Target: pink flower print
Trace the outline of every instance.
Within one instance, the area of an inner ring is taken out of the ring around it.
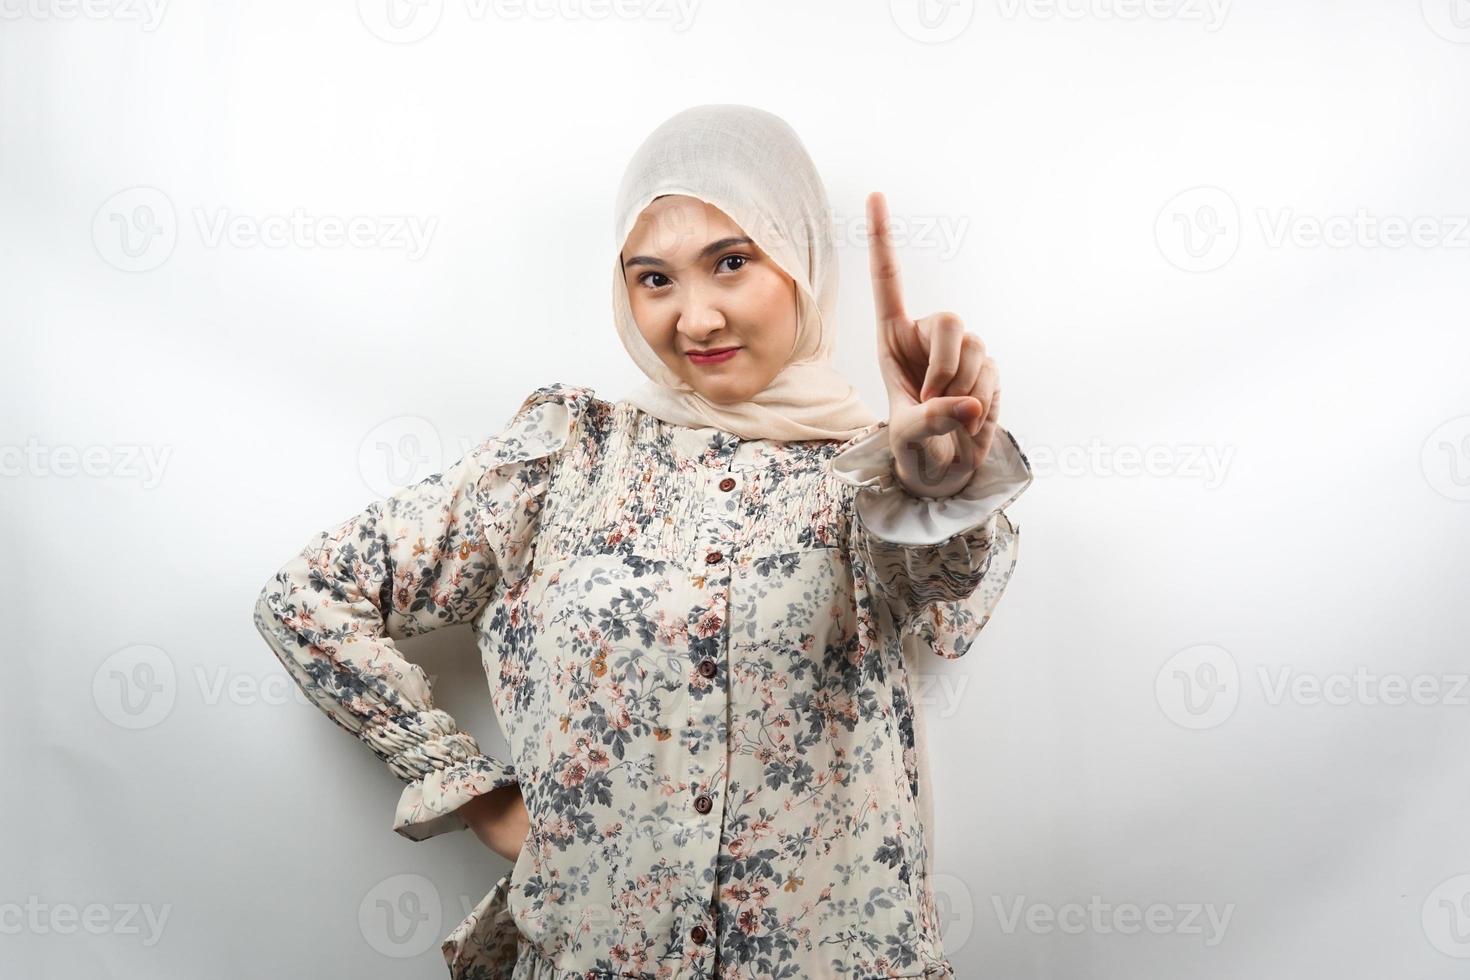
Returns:
[[[672,619],[664,609],[658,612],[657,633],[660,643],[664,645],[673,645],[682,640],[687,634],[688,627],[686,621]]]
[[[705,611],[698,621],[696,628],[698,637],[705,638],[715,635],[723,628],[724,618],[718,611],[711,609]]]
[[[583,763],[576,759],[571,759],[562,770],[559,777],[562,785],[568,787],[581,785],[585,780],[587,772]]]

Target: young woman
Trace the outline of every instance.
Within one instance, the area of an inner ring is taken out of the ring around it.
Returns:
[[[516,980],[949,977],[931,883],[933,840],[928,767],[909,660],[965,654],[1001,595],[1017,558],[1018,530],[1003,512],[1033,480],[1027,460],[998,420],[998,374],[981,341],[948,312],[913,320],[905,310],[883,197],[868,198],[878,357],[889,400],[887,420],[875,418],[831,365],[837,276],[830,212],[820,177],[795,133],[780,118],[748,106],[706,105],[683,111],[656,128],[630,161],[617,198],[614,317],[622,343],[650,382],[614,402],[584,387],[550,383],[531,392],[507,426],[448,468],[316,536],[264,586],[254,614],[261,634],[315,704],[368,745],[405,784],[392,829],[413,841],[465,827],[515,865],[442,944],[453,977]],[[491,758],[433,702],[425,674],[396,651],[396,639],[472,621],[508,755]]]

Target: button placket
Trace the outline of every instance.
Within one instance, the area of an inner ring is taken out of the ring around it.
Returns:
[[[711,575],[719,575],[722,570],[717,568],[730,560],[735,550],[738,521],[738,500],[742,477],[734,468],[735,454],[739,444],[725,437],[716,441],[721,447],[710,456],[710,472],[705,476],[701,527],[697,536],[702,548],[695,556],[709,566]]]
[[[721,663],[728,655],[728,614],[733,565],[738,543],[740,490],[745,478],[733,467],[740,440],[723,433],[713,439],[710,453],[705,457],[709,465],[702,484],[704,497],[697,537],[699,546],[693,557],[704,580],[705,606],[725,624],[719,641],[693,667],[698,676],[712,682],[700,703],[706,714],[714,713],[723,718],[728,709],[726,690],[720,681]],[[687,778],[697,794],[690,801],[689,819],[701,825],[715,844],[706,867],[707,875],[698,875],[691,883],[691,908],[707,909],[708,920],[701,915],[686,923],[688,940],[701,956],[714,956],[715,933],[713,927],[717,896],[709,891],[723,837],[723,766],[713,775],[697,761],[692,764]]]

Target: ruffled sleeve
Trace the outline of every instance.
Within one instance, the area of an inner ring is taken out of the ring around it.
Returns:
[[[881,422],[834,455],[830,465],[837,478],[857,488],[850,546],[867,577],[869,588],[887,604],[900,635],[912,633],[924,639],[940,655],[953,659],[965,654],[994,609],[1012,573],[1018,552],[1019,530],[1004,511],[1033,481],[1031,466],[1010,431],[1000,428],[984,463],[961,491],[947,499],[911,496],[897,479],[886,422]]]
[[[448,468],[373,504],[334,528],[317,534],[265,584],[255,604],[254,621],[259,632],[309,700],[332,721],[361,739],[404,784],[391,829],[414,841],[467,826],[455,810],[473,798],[518,781],[511,763],[486,755],[450,715],[433,705],[429,680],[419,666],[404,659],[394,641],[477,618],[494,599],[502,582],[514,582],[530,559],[540,506],[556,455],[568,442],[582,390],[553,384],[533,391],[501,433],[485,440]]]

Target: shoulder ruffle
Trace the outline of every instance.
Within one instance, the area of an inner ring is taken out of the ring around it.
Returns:
[[[597,400],[596,392],[590,387],[553,383],[538,388],[529,394],[501,432],[485,440],[476,450],[482,455],[484,466],[491,468],[525,462],[554,455],[568,444],[577,419],[591,402]]]

